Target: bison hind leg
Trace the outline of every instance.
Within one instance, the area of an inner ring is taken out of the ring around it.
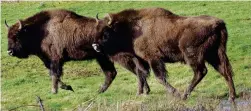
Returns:
[[[191,81],[189,85],[185,91],[182,97],[183,100],[186,100],[189,94],[190,95],[191,93],[197,85],[204,77],[207,73],[207,69],[205,65],[204,57],[204,53],[202,49],[201,51],[201,48],[197,47],[189,47],[187,48],[183,48],[183,49],[182,53],[183,51],[184,58],[186,62],[186,63],[190,65],[194,73],[193,79]]]
[[[190,64],[193,70],[194,74],[193,78],[187,89],[185,91],[182,97],[183,100],[186,100],[188,95],[190,95],[190,94],[197,85],[204,77],[207,73],[207,69],[205,65],[205,63],[199,63],[197,64]]]
[[[217,52],[209,54],[211,55],[207,57],[207,59],[208,63],[213,66],[215,70],[219,72],[225,79],[229,88],[229,100],[230,102],[234,102],[234,100],[236,96],[235,88],[234,83],[232,78],[233,74],[231,64],[230,64],[227,56],[225,52],[221,50],[219,50],[217,54]]]

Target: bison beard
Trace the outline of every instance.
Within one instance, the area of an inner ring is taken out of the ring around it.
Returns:
[[[190,65],[194,72],[194,76],[190,84],[183,94],[182,99],[187,99],[188,96],[207,73],[207,69],[205,65],[205,60],[216,69],[225,79],[229,88],[229,100],[233,102],[236,96],[234,84],[232,78],[232,69],[226,54],[226,45],[228,36],[224,21],[214,17],[208,16],[196,16],[192,17],[178,16],[167,10],[160,8],[147,8],[138,10],[130,9],[116,13],[108,14],[104,19],[99,21],[99,24],[103,24],[107,27],[103,27],[103,38],[100,37],[95,39],[95,44],[101,48],[95,50],[104,50],[107,54],[123,52],[125,50],[132,50],[141,58],[149,64],[160,83],[164,85],[167,91],[179,97],[180,95],[177,90],[166,81],[166,73],[165,62],[181,62]],[[117,50],[113,52],[105,51],[112,47],[121,48],[121,50]]]
[[[148,64],[129,53],[119,53],[113,56],[109,56],[97,53],[93,50],[91,45],[94,41],[94,37],[99,35],[96,30],[98,26],[97,21],[93,18],[89,18],[78,15],[73,12],[65,10],[50,10],[40,12],[24,20],[21,20],[17,23],[9,27],[5,20],[5,24],[8,29],[8,51],[9,55],[18,57],[19,58],[28,58],[29,55],[35,55],[39,57],[43,62],[45,66],[49,69],[49,73],[51,77],[52,81],[52,92],[57,94],[58,90],[58,86],[64,89],[73,91],[72,87],[63,83],[60,78],[62,76],[64,63],[71,60],[81,60],[96,59],[101,68],[105,74],[105,81],[99,91],[100,92],[105,92],[116,76],[117,72],[112,61],[117,62],[135,74],[139,79],[139,85],[138,94],[143,94],[143,87],[145,87],[146,94],[150,92],[150,90],[146,80],[149,72],[149,68]]]

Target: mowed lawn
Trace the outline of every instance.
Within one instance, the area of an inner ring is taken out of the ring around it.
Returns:
[[[176,99],[172,97],[165,91],[164,87],[157,82],[152,72],[148,80],[151,90],[150,95],[145,95],[137,96],[137,77],[117,64],[116,67],[118,74],[115,80],[106,92],[102,94],[96,93],[104,80],[102,72],[95,60],[91,61],[76,61],[66,63],[64,67],[64,72],[63,81],[72,86],[75,92],[68,91],[60,89],[58,94],[50,94],[51,84],[48,71],[43,65],[37,56],[30,56],[29,59],[20,59],[13,57],[7,56],[7,30],[4,23],[5,18],[10,26],[20,19],[24,19],[40,11],[48,9],[67,9],[75,12],[81,15],[91,17],[95,17],[96,13],[100,13],[100,18],[109,12],[117,12],[129,8],[161,7],[168,9],[176,14],[184,16],[211,15],[222,19],[226,22],[229,35],[227,47],[227,54],[233,67],[236,90],[238,95],[251,92],[251,7],[250,2],[171,2],[148,2],[143,2],[2,2],[1,5],[1,106],[2,110],[39,110],[39,107],[27,105],[37,105],[36,96],[40,96],[43,101],[46,110],[86,110],[109,110],[180,110],[188,108],[197,109],[202,107],[209,110],[216,109],[221,100],[226,100],[228,97],[228,88],[223,77],[207,64],[208,68],[208,74],[199,84],[192,93],[188,100],[182,101]],[[187,65],[177,63],[173,64],[166,64],[168,72],[168,81],[183,93],[192,78],[193,74],[192,70]],[[239,99],[244,99],[240,97]]]

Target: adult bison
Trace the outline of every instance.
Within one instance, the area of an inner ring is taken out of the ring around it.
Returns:
[[[103,32],[103,35],[96,39],[94,44],[96,50],[104,50],[104,51],[116,46],[116,48],[114,52],[107,51],[108,54],[116,52],[118,53],[123,52],[125,49],[130,50],[134,50],[137,56],[148,62],[158,80],[165,86],[167,90],[175,95],[180,96],[177,90],[166,81],[166,73],[165,62],[182,62],[190,65],[194,72],[193,78],[190,84],[182,96],[182,99],[186,99],[195,87],[203,78],[207,74],[207,69],[205,65],[206,61],[216,69],[226,80],[229,88],[229,98],[232,102],[236,96],[234,84],[232,78],[232,69],[226,54],[226,45],[228,36],[224,21],[220,19],[206,15],[189,17],[176,15],[169,11],[162,8],[147,8],[137,10],[129,9],[116,13],[110,13],[103,19],[99,21],[99,25],[104,27],[98,31]],[[123,50],[116,50],[121,46]],[[99,47],[100,43],[102,47]]]
[[[148,64],[129,53],[118,53],[115,55],[109,57],[105,55],[97,53],[91,46],[94,41],[94,37],[99,35],[96,30],[98,26],[96,19],[87,17],[81,16],[73,12],[65,10],[49,10],[40,12],[24,20],[20,20],[16,23],[9,27],[5,20],[5,24],[8,29],[8,54],[20,58],[28,58],[29,55],[36,55],[42,60],[44,64],[49,70],[50,75],[52,80],[52,92],[57,93],[58,89],[58,85],[63,89],[72,90],[72,87],[63,83],[60,79],[62,73],[62,69],[64,62],[71,60],[79,60],[96,59],[105,74],[105,81],[99,91],[104,92],[110,85],[115,77],[117,73],[114,66],[113,61],[117,62],[135,74],[136,74],[139,79],[139,86],[138,93],[141,94],[143,93],[143,86],[148,94],[150,90],[146,80],[146,78],[149,72],[148,68]]]

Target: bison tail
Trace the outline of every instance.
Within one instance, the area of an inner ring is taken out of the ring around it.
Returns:
[[[224,71],[222,72],[224,75],[231,76],[233,75],[232,67],[226,54],[226,46],[228,37],[227,30],[225,26],[225,24],[223,24],[222,28],[221,26],[220,35],[220,44],[218,50],[218,54],[220,61],[220,65],[222,65],[222,67],[220,68],[224,68],[220,70]]]

